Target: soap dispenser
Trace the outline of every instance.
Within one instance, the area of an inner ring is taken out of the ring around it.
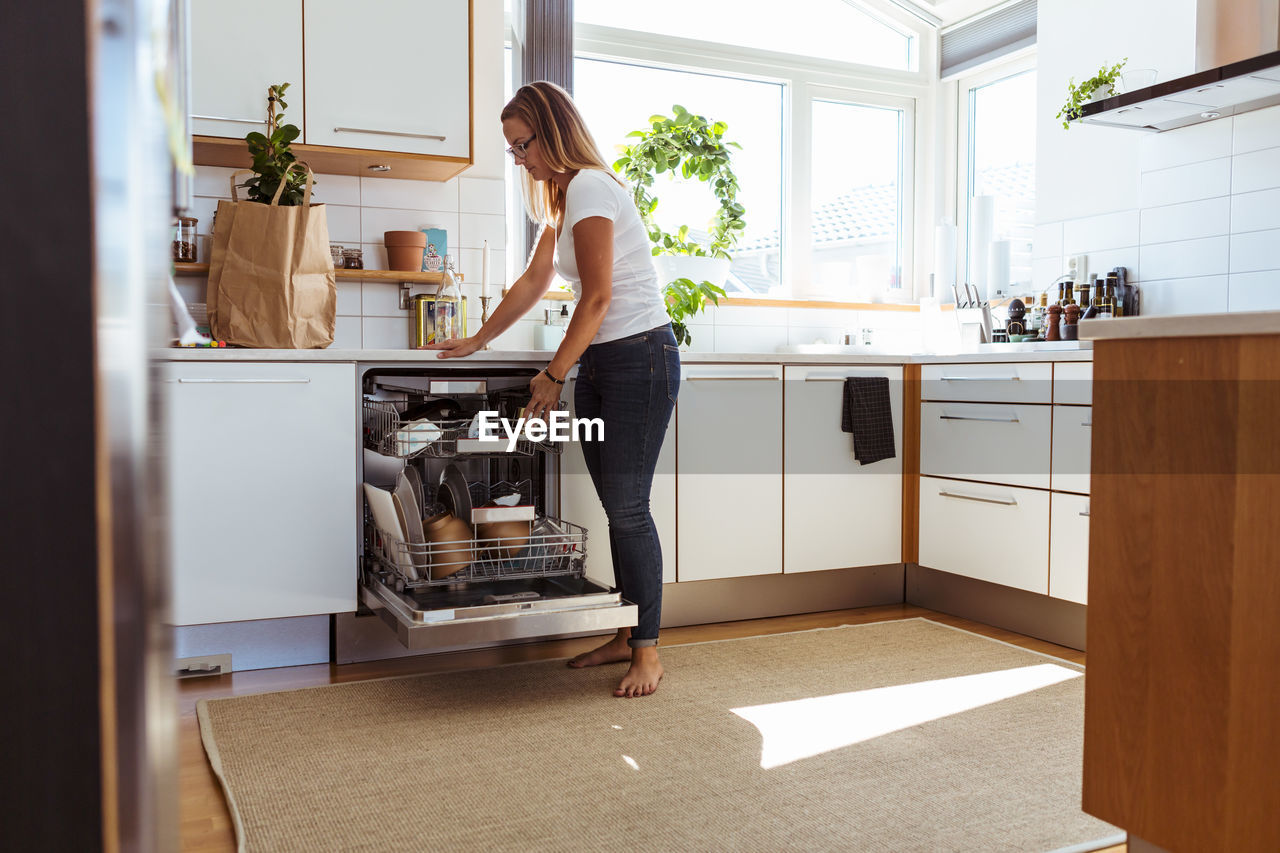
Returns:
[[[556,323],[557,318],[554,309],[548,308],[544,310],[544,323],[536,327],[535,334],[535,348],[539,350],[556,350],[564,339],[565,329]],[[565,306],[562,315],[567,313],[567,306]]]

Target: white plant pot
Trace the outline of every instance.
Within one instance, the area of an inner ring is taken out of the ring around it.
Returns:
[[[731,263],[730,259],[679,255],[660,255],[652,258],[658,277],[661,288],[679,278],[688,278],[697,283],[708,280],[714,285],[723,287],[727,279]]]
[[[1109,85],[1095,91],[1090,99],[1085,103],[1093,103],[1113,96],[1118,93],[1114,85]]]

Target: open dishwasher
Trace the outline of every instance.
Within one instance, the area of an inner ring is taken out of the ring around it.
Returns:
[[[361,604],[380,615],[408,650],[457,649],[551,636],[604,632],[636,624],[637,608],[615,591],[586,577],[587,530],[558,515],[557,471],[561,444],[521,436],[513,440],[499,427],[496,439],[484,437],[480,413],[515,424],[529,398],[528,383],[537,370],[530,367],[450,367],[444,368],[371,367],[361,378],[363,433],[363,545],[360,563]]]

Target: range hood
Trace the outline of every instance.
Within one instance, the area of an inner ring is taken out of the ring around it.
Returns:
[[[1160,132],[1280,104],[1280,50],[1268,53],[1084,105],[1079,121],[1083,123],[1155,132]]]

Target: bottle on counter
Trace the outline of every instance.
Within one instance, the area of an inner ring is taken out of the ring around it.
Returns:
[[[1105,280],[1105,289],[1100,303],[1098,317],[1106,319],[1111,319],[1117,315],[1116,309],[1115,284],[1111,274]]]
[[[438,286],[435,301],[435,342],[457,339],[463,337],[462,328],[462,296],[451,258],[447,254],[444,258],[444,267],[441,280]]]
[[[1078,305],[1082,318],[1090,306],[1091,302],[1091,294],[1093,286],[1097,279],[1097,274],[1092,274],[1089,281],[1077,283],[1075,287],[1076,293],[1075,303]]]

